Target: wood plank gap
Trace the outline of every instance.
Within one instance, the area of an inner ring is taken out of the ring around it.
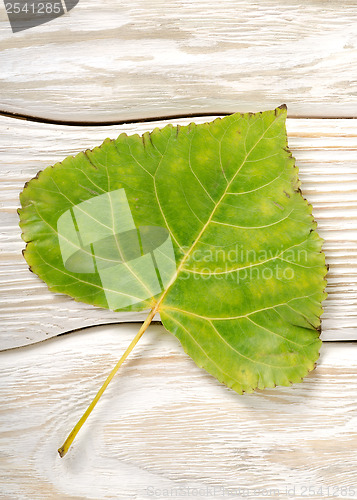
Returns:
[[[224,112],[219,112],[215,111],[209,112],[197,112],[176,114],[161,116],[154,116],[143,118],[116,120],[101,121],[95,122],[89,121],[63,120],[51,119],[24,114],[5,111],[0,110],[0,116],[12,118],[31,122],[55,125],[72,126],[83,126],[87,127],[106,126],[110,126],[139,123],[174,120],[187,118],[214,117],[218,117],[227,116],[240,111]],[[288,112],[288,118],[293,119],[297,119],[342,120],[352,120],[357,119],[357,116],[346,117],[324,116],[310,116],[290,115]],[[241,114],[247,114],[245,112]]]

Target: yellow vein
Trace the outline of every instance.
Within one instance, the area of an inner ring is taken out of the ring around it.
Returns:
[[[206,316],[179,308],[168,305],[165,304],[164,308],[167,309],[176,311],[183,314],[187,314],[193,316],[206,320],[217,321],[222,321],[238,319],[245,318],[254,314],[264,311],[272,309],[276,307],[284,306],[293,301],[311,297],[317,293],[315,293],[308,295],[294,298],[282,303],[277,304],[256,310],[250,312],[242,315],[233,316],[229,317],[210,317]]]
[[[129,264],[125,261],[118,239],[114,226],[115,225],[114,212],[111,197],[109,196],[110,205],[111,211],[112,226],[112,230],[116,243],[116,245],[122,260],[122,264],[126,267],[136,280],[139,282],[149,295],[150,297],[154,294],[152,292],[147,286],[133,270]]]
[[[255,364],[258,364],[267,366],[280,369],[287,368],[292,368],[289,366],[280,366],[262,362],[263,361],[258,361],[251,358],[245,355],[244,355],[229,343],[219,332],[215,327],[212,322],[212,321],[208,320],[208,321],[212,328],[216,333],[216,334],[232,351],[237,353],[240,356]]]
[[[255,192],[266,187],[274,182],[280,178],[284,172],[284,170],[282,170],[279,175],[267,183],[256,188],[248,191],[239,192],[239,193],[228,192],[225,194],[229,195],[236,196],[248,194],[254,192]]]
[[[247,160],[247,163],[253,163],[266,160],[271,158],[280,154],[280,152],[276,152],[278,153],[275,153],[266,157],[261,158],[254,160]]]
[[[243,266],[223,271],[217,272],[218,271],[212,272],[214,271],[205,272],[192,270],[188,268],[184,270],[192,274],[206,275],[213,276],[225,274],[230,274],[230,273],[238,271],[257,266],[262,265],[273,260],[278,259],[286,261],[286,262],[294,264],[295,263],[281,258],[281,255],[295,247],[303,244],[308,240],[304,240],[304,241],[297,244],[291,246],[281,251],[279,254],[260,262],[247,265],[248,266]],[[312,266],[307,268],[320,267],[318,266]],[[305,267],[307,266],[302,266]]]
[[[194,171],[192,167],[191,158],[191,152],[193,139],[196,132],[196,129],[194,129],[190,142],[189,148],[188,163],[190,169],[196,179],[199,183],[202,188],[206,194],[215,205],[215,201],[211,196],[200,180],[199,178]]]
[[[211,223],[216,224],[222,225],[239,229],[261,229],[273,226],[280,223],[289,218],[289,217],[294,210],[291,210],[289,214],[283,218],[270,224],[259,226],[240,226],[222,222],[213,220]]]
[[[84,280],[74,276],[55,266],[44,260],[40,253],[36,251],[37,254],[44,263],[44,264],[61,273],[67,276],[68,276],[74,280],[99,289],[105,292],[110,292],[132,298],[138,301],[142,302],[144,299],[137,297],[133,295],[106,288]]]
[[[237,382],[240,387],[241,383],[236,379],[222,369],[207,353],[199,343],[192,335],[177,319],[166,313],[165,313],[172,321],[180,326],[194,342],[207,358],[222,374],[227,376],[227,377],[235,382]]]
[[[258,327],[265,330],[270,333],[276,336],[281,338],[286,341],[294,344],[300,347],[304,347],[304,345],[302,344],[300,344],[281,335],[259,324],[254,321],[249,317],[246,318],[246,319]]]
[[[181,183],[180,186],[180,187],[184,197],[187,205],[190,210],[195,218],[201,223],[199,224],[203,224],[203,222],[197,215],[192,208],[187,198],[186,194],[184,190],[184,188]]]
[[[74,204],[74,202],[63,193],[59,188],[57,184],[53,178],[51,178],[57,189],[59,194],[60,194],[74,207],[80,211],[89,218],[93,220],[95,222],[102,226],[110,231],[111,231],[111,227],[105,224],[99,220],[94,217],[83,209],[79,204]],[[109,193],[108,191],[109,199],[110,197]]]
[[[85,171],[77,167],[74,166],[70,168],[77,170],[83,174],[88,180],[89,181],[96,187],[100,190],[104,192],[105,193],[106,191],[96,183],[87,175]]]
[[[93,257],[92,253],[86,250],[85,249],[74,242],[70,240],[63,235],[59,235],[58,231],[47,221],[45,220],[38,210],[37,205],[33,204],[33,206],[37,214],[44,223],[50,227],[53,232],[54,233],[59,237],[60,237],[66,241],[79,250],[83,251],[83,252],[91,257]],[[100,260],[108,262],[111,262],[118,263],[118,261],[112,259],[101,257],[100,256]],[[48,233],[51,234],[53,233]]]
[[[153,178],[154,176],[145,168],[144,167],[136,158],[132,152],[131,149],[130,145],[128,143],[128,149],[129,147],[130,154],[134,160],[138,165],[140,167],[150,176]]]
[[[156,180],[156,175],[163,159],[166,153],[169,143],[171,139],[172,135],[171,135],[167,142],[164,154],[163,153],[162,157],[159,162],[153,178],[154,189],[155,195],[159,208],[159,209],[164,220],[168,230],[171,236],[177,245],[181,250],[183,250],[182,246],[179,243],[175,236],[174,236],[172,231],[169,225],[160,203],[157,191]]]

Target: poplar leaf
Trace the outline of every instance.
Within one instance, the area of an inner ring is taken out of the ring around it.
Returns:
[[[21,195],[20,223],[27,246],[24,255],[32,271],[48,284],[49,290],[66,294],[79,301],[114,310],[154,310],[159,312],[164,326],[178,338],[184,349],[198,365],[239,393],[298,382],[315,366],[321,343],[319,338],[321,306],[324,297],[326,268],[321,239],[318,235],[309,204],[302,196],[294,159],[288,149],[285,125],[286,106],[256,114],[235,114],[200,125],[176,126],[169,125],[141,136],[121,134],[116,140],[107,139],[100,147],[80,153],[42,171],[26,185]]]

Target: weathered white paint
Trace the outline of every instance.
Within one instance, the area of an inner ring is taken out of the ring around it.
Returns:
[[[0,187],[2,194],[0,211],[1,263],[0,295],[2,300],[0,315],[0,348],[5,349],[40,341],[63,332],[87,326],[131,320],[145,319],[146,314],[116,313],[79,303],[65,296],[49,292],[45,284],[29,271],[21,253],[24,244],[21,239],[16,210],[19,204],[18,197],[26,181],[30,179],[41,169],[83,149],[98,145],[108,136],[113,138],[123,131],[141,133],[167,122],[159,122],[109,127],[69,127],[35,123],[1,117],[0,128],[3,132],[0,137],[1,169]],[[319,232],[325,239],[324,247],[330,268],[327,291],[331,294],[325,302],[322,339],[357,339],[357,159],[357,120],[320,120],[288,119],[287,125],[290,146],[299,166],[303,192],[314,208],[313,212],[318,223]],[[195,122],[203,122],[212,118],[197,118]],[[190,119],[180,119],[180,124],[190,123]]]
[[[150,495],[151,486],[160,491],[182,487],[201,488],[204,493],[195,498],[207,498],[207,488],[217,487],[217,499],[224,499],[219,488],[250,488],[250,498],[259,499],[267,498],[266,494],[254,494],[254,489],[280,489],[280,495],[269,495],[273,499],[298,498],[311,487],[317,491],[321,486],[323,493],[307,498],[326,499],[330,487],[330,498],[357,498],[357,399],[357,344],[324,343],[317,369],[300,384],[239,396],[197,367],[183,351],[177,340],[161,327],[151,326],[110,386],[77,437],[67,456],[60,460],[56,451],[138,329],[135,325],[118,325],[91,329],[52,339],[40,344],[0,353],[1,378],[0,447],[2,455],[0,477],[0,496],[5,499],[38,500],[88,499],[145,500],[159,497]],[[341,488],[355,487],[354,497]],[[237,499],[243,496],[234,495],[227,497]],[[284,494],[288,486],[291,495]]]
[[[213,486],[221,499],[221,488],[249,488],[249,497],[258,500],[265,498],[357,498],[357,406],[356,401],[357,343],[324,343],[318,367],[300,384],[239,397],[193,364],[172,335],[152,324],[79,434],[70,453],[61,461],[56,451],[138,329],[138,325],[114,325],[75,332],[37,344],[0,353],[2,383],[0,389],[0,497],[7,500],[90,499],[143,500],[164,497],[166,487],[177,499],[180,487],[203,488],[198,498],[210,498]],[[142,0],[83,0],[67,15],[29,31],[12,34],[3,6],[0,2],[0,110],[59,120],[101,122],[179,114],[211,112],[256,111],[288,103],[290,116],[356,117],[357,13],[355,0],[314,1],[182,0],[146,2]],[[46,166],[122,132],[143,132],[165,122],[109,127],[61,127],[0,118],[0,192],[0,350],[37,342],[69,330],[95,324],[139,319],[140,315],[117,314],[87,306],[48,291],[45,285],[28,271],[20,252],[23,247],[17,223],[18,194],[25,182]],[[299,165],[303,192],[313,205],[330,268],[322,338],[327,339],[357,339],[357,120],[289,120],[288,125],[290,145]]]
[[[321,116],[346,117],[357,116],[357,10],[355,0],[330,1],[264,0],[260,1],[240,0],[178,0],[149,2],[143,0],[80,0],[78,5],[66,15],[36,28],[13,34],[9,25],[3,3],[0,4],[0,63],[1,109],[53,119],[100,122],[104,120],[121,120],[203,112],[215,113],[273,108],[286,101],[293,116]]]

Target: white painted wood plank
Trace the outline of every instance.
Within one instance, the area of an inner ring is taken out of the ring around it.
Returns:
[[[229,488],[245,488],[245,497],[260,499],[268,496],[253,491],[278,489],[280,493],[268,495],[271,499],[312,498],[319,500],[330,498],[357,498],[357,400],[357,344],[324,343],[317,369],[300,384],[240,396],[225,387],[195,365],[183,351],[177,340],[161,327],[150,326],[131,357],[124,365],[77,437],[68,455],[60,460],[57,450],[137,330],[136,325],[97,328],[53,339],[37,345],[0,353],[1,376],[0,441],[2,456],[0,468],[0,492],[3,499],[90,499],[143,500],[165,496],[164,489],[173,492],[179,488],[201,488],[201,494],[192,497],[204,498],[216,487],[216,498],[242,498],[244,494],[228,495]],[[309,487],[324,493],[307,495]],[[165,498],[181,498],[177,495],[167,494]],[[347,491],[344,487],[354,487],[354,494]]]
[[[15,34],[11,32],[3,4],[0,5],[0,63],[1,109],[53,119],[96,122],[205,112],[216,113],[274,108],[284,102],[288,104],[292,116],[357,117],[357,11],[355,0],[321,2],[289,0],[285,1],[215,0],[158,0],[151,2],[140,0],[83,0],[67,14],[47,24]]]
[[[40,341],[63,332],[87,326],[144,318],[146,314],[116,313],[82,304],[62,295],[49,292],[45,284],[29,271],[21,253],[24,244],[21,239],[16,210],[19,204],[18,196],[25,182],[32,178],[39,170],[81,150],[98,145],[107,137],[116,138],[121,132],[142,133],[167,122],[146,123],[108,127],[71,127],[34,123],[2,117],[0,121],[1,134],[0,139],[1,169],[0,184],[1,196],[0,219],[0,275],[0,348],[5,349]],[[319,234],[326,239],[324,247],[330,268],[328,276],[328,298],[325,302],[322,338],[326,340],[357,339],[357,159],[357,120],[318,120],[288,119],[287,124],[290,147],[299,167],[303,193],[313,205],[313,212],[318,223]],[[212,118],[196,118],[197,124]],[[191,119],[180,119],[180,123],[187,124]]]

